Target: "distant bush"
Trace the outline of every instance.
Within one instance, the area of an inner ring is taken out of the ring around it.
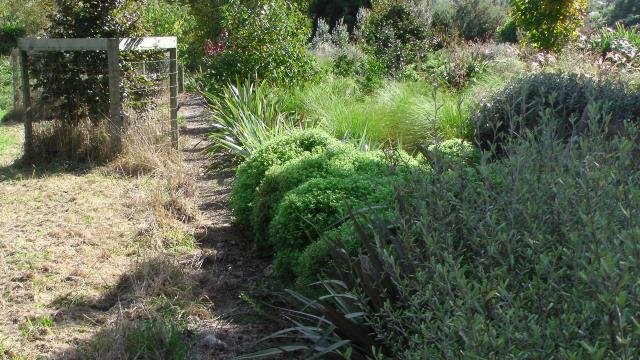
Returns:
[[[363,31],[363,39],[372,55],[381,60],[391,72],[397,72],[407,65],[420,61],[428,51],[430,46],[430,32],[429,23],[419,16],[408,3],[379,1],[373,9],[366,21]]]
[[[254,77],[276,84],[296,84],[309,80],[314,77],[317,71],[313,58],[306,48],[311,32],[310,22],[300,11],[298,6],[285,0],[256,0],[252,1],[231,0],[221,8],[222,24],[222,33],[219,39],[220,49],[213,48],[210,55],[212,78],[222,82],[233,81],[238,78],[245,79]]]
[[[599,81],[582,75],[555,73],[540,73],[522,77],[513,81],[486,101],[482,102],[472,120],[476,127],[476,139],[486,149],[492,144],[500,146],[511,138],[523,135],[525,130],[532,130],[540,125],[541,114],[549,114],[557,120],[557,130],[565,140],[575,134],[580,134],[585,128],[585,119],[594,112],[600,112],[608,115],[608,135],[618,134],[624,131],[624,121],[640,122],[640,92],[629,89],[623,84],[612,81]]]
[[[513,16],[519,29],[523,31],[526,37],[527,41],[537,48],[545,50],[559,50],[577,35],[576,31],[581,24],[587,9],[587,4],[586,0],[565,0],[561,1],[553,0],[541,0],[537,1],[523,0],[514,0],[513,5]]]
[[[608,21],[610,25],[614,25],[619,22],[627,26],[640,26],[640,3],[636,0],[616,0],[613,5],[613,7],[608,14]]]
[[[514,19],[510,18],[497,29],[496,37],[499,42],[508,43],[518,43],[518,30],[517,25]]]
[[[355,54],[344,51],[338,54],[333,61],[333,70],[334,74],[345,77],[354,77],[361,90],[365,93],[370,93],[376,90],[382,85],[382,81],[386,73],[385,65],[380,62],[376,57],[359,54]]]
[[[140,9],[140,13],[142,26],[146,35],[155,36],[176,36],[178,40],[178,54],[184,63],[190,63],[195,61],[194,59],[202,55],[200,46],[196,42],[195,36],[197,23],[189,5],[178,2],[173,2],[165,0],[147,0]]]
[[[18,38],[26,36],[26,29],[24,25],[17,22],[5,22],[0,25],[0,55],[8,55],[15,46],[16,48]]]
[[[435,0],[432,6],[432,25],[436,32],[442,37],[443,45],[450,41],[455,37],[460,37],[465,40],[486,40],[492,38],[500,26],[506,22],[508,10],[508,7],[501,2],[490,0],[463,0],[459,1],[447,0]]]
[[[474,81],[487,70],[489,63],[487,58],[487,53],[483,52],[481,48],[465,46],[444,49],[437,53],[433,54],[429,61],[425,63],[426,70],[431,76],[433,80],[438,82],[445,86],[458,90],[465,87]]]
[[[308,152],[320,151],[331,145],[335,145],[339,142],[332,137],[319,131],[308,130],[306,131],[295,131],[290,134],[273,139],[254,152],[247,160],[238,167],[235,185],[231,197],[230,204],[234,212],[236,222],[242,230],[249,231],[253,209],[256,200],[257,190],[267,172],[272,166],[284,163]]]

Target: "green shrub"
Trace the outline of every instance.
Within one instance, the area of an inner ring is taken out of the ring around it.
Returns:
[[[19,23],[15,21],[7,21],[0,24],[0,55],[8,55],[15,46],[16,48],[18,38],[24,37],[26,34],[26,29],[24,25]]]
[[[273,139],[254,152],[247,160],[238,167],[235,185],[231,197],[230,204],[234,212],[236,222],[241,230],[247,231],[250,229],[251,216],[257,195],[257,190],[269,168],[296,158],[308,152],[314,152],[321,151],[327,147],[339,143],[336,139],[322,132],[313,130],[294,131],[290,134]]]
[[[281,109],[283,106],[282,99],[272,93],[264,83],[255,83],[247,81],[228,85],[217,95],[205,92],[203,94],[208,101],[211,112],[212,125],[214,130],[209,134],[209,138],[212,142],[208,149],[209,155],[216,155],[222,152],[230,153],[238,159],[243,159],[249,156],[265,143],[273,138],[290,132],[295,126],[293,117]]]
[[[278,166],[274,166],[267,171],[261,184],[258,189],[258,193],[253,210],[252,225],[257,247],[264,249],[267,245],[267,234],[259,229],[267,229],[275,214],[277,207],[285,194],[310,180],[320,178],[338,178],[349,177],[361,174],[365,174],[373,176],[384,176],[390,173],[389,166],[382,153],[377,152],[363,153],[350,146],[342,144],[338,146],[331,146],[319,153],[309,153]]]
[[[519,29],[523,31],[527,41],[537,48],[545,50],[559,50],[570,41],[576,37],[576,31],[583,21],[583,16],[586,11],[586,0],[541,0],[537,1],[523,0],[514,0],[513,5],[513,17]]]
[[[513,18],[509,18],[508,20],[497,29],[497,40],[504,43],[511,43],[515,44],[518,43],[518,28],[516,23]]]
[[[432,19],[432,26],[440,38],[441,46],[445,46],[454,39],[458,37],[468,41],[487,40],[493,37],[499,27],[506,22],[508,10],[508,7],[502,1],[484,0],[434,0],[431,5]]]
[[[42,92],[41,98],[55,99],[50,110],[59,112],[58,120],[71,127],[76,126],[81,120],[90,119],[95,124],[100,122],[109,111],[108,77],[104,76],[107,59],[107,52],[83,51],[68,52],[51,52],[32,58],[31,70],[36,88]],[[50,13],[50,25],[47,31],[47,36],[53,38],[110,38],[135,36],[141,34],[137,24],[129,22],[130,10],[127,6],[132,4],[117,0],[89,0],[80,2],[73,0],[55,0],[57,12]]]
[[[442,49],[439,54],[441,58],[432,58],[428,63],[428,70],[432,78],[445,86],[458,90],[464,88],[474,81],[488,69],[489,62],[485,57],[486,54],[482,52],[480,48],[463,46],[450,49]]]
[[[178,54],[184,63],[190,63],[197,55],[201,55],[201,51],[200,46],[195,45],[195,36],[197,23],[189,5],[178,2],[174,2],[165,0],[147,0],[140,9],[140,13],[142,26],[147,34],[151,36],[176,36],[178,40]]]
[[[317,72],[314,60],[306,48],[311,32],[310,22],[300,11],[298,6],[285,0],[254,0],[250,1],[230,0],[221,10],[224,37],[222,53],[211,57],[214,79],[225,82],[255,77],[275,84],[297,84],[313,78]]]
[[[494,144],[500,147],[508,139],[522,135],[524,129],[532,130],[540,125],[541,114],[551,114],[557,121],[557,130],[565,140],[577,131],[578,135],[585,126],[584,119],[592,112],[602,112],[608,115],[609,131],[610,135],[624,131],[623,126],[624,121],[640,122],[640,109],[637,105],[640,101],[640,92],[628,89],[624,84],[608,80],[599,81],[583,75],[555,73],[539,73],[522,77],[513,81],[504,88],[496,93],[487,101],[482,101],[472,120],[476,127],[476,139],[483,148],[487,148]]]
[[[533,359],[631,358],[640,351],[640,341],[635,314],[639,312],[637,279],[640,275],[640,259],[637,255],[640,230],[640,180],[638,127],[631,124],[627,131],[633,138],[610,137],[600,114],[592,113],[588,120],[589,133],[568,150],[555,126],[545,127],[559,120],[548,113],[542,115],[543,131],[521,137],[507,146],[509,156],[495,163],[478,165],[476,169],[458,168],[419,179],[405,187],[406,198],[400,197],[397,218],[379,224],[369,218],[356,218],[359,228],[373,231],[360,237],[364,250],[356,256],[344,258],[344,251],[332,251],[340,273],[326,282],[320,306],[314,306],[314,301],[291,295],[300,304],[291,336],[311,341],[309,354],[325,351],[325,356],[349,353],[354,358],[391,358],[395,359],[460,358]],[[317,316],[328,321],[319,325]]]
[[[386,73],[385,65],[378,60],[377,58],[360,54],[354,54],[347,52],[341,52],[333,59],[333,73],[339,76],[346,77],[353,77],[361,90],[365,93],[370,93],[376,90],[382,85],[382,81]]]
[[[285,284],[295,282],[296,276],[292,271],[297,263],[294,257],[295,252],[303,253],[306,247],[318,240],[323,233],[339,226],[344,221],[350,207],[356,210],[369,206],[379,206],[390,205],[390,200],[394,199],[394,190],[391,179],[373,175],[360,174],[356,176],[341,178],[319,178],[311,180],[286,194],[278,206],[274,217],[269,227],[269,238],[276,251],[276,259],[274,263],[274,269],[276,277]]]
[[[389,2],[380,1],[373,9],[365,24],[363,31],[363,39],[370,53],[381,61],[390,71],[395,72],[399,71],[407,65],[420,61],[428,51],[430,47],[429,40],[430,30],[427,22],[418,15],[409,4],[398,2]]]
[[[450,139],[452,140],[447,140],[440,143],[431,145],[428,150],[436,156],[443,158],[450,162],[468,165],[474,165],[479,163],[480,159],[480,150],[470,142],[460,139]]]

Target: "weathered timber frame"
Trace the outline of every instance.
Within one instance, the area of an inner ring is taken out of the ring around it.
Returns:
[[[177,37],[146,37],[144,38],[69,38],[47,39],[24,38],[18,39],[18,46],[22,71],[22,83],[23,115],[25,130],[25,156],[30,157],[33,146],[33,117],[31,109],[29,63],[28,52],[55,52],[78,51],[107,51],[108,63],[109,89],[110,96],[109,107],[110,129],[113,149],[117,152],[122,148],[122,139],[123,121],[121,88],[120,51],[134,51],[165,50],[169,52],[170,82],[170,106],[171,138],[173,147],[178,148],[178,125],[177,121],[178,103],[178,75],[177,52]]]

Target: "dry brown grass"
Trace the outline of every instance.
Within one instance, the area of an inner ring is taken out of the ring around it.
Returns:
[[[26,173],[8,169],[0,170],[9,174],[0,184],[0,358],[31,359],[42,355],[60,358],[82,357],[111,359],[124,357],[127,336],[139,320],[156,317],[168,308],[179,309],[167,315],[198,319],[210,316],[208,300],[197,297],[193,292],[198,254],[193,233],[199,217],[197,209],[189,200],[193,195],[193,175],[182,163],[179,153],[142,136],[155,129],[146,128],[127,133],[128,145],[120,158],[108,166],[81,173],[50,172],[41,176],[37,167]],[[17,143],[8,155],[2,155],[2,166],[7,166],[20,151]]]

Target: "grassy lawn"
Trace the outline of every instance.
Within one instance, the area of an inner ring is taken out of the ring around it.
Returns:
[[[63,169],[47,168],[17,169],[12,165],[21,152],[20,140],[22,133],[20,125],[3,125],[0,129],[0,256],[0,347],[0,359],[34,359],[40,356],[73,357],[80,352],[92,358],[118,358],[127,351],[126,346],[130,338],[140,336],[151,339],[156,328],[145,328],[144,321],[158,313],[157,308],[175,309],[162,314],[176,324],[182,324],[173,317],[200,316],[209,305],[191,295],[193,269],[179,264],[180,259],[193,257],[196,251],[192,225],[178,221],[174,207],[175,199],[166,184],[167,179],[158,174],[125,178],[109,167],[82,172],[68,172]]]

